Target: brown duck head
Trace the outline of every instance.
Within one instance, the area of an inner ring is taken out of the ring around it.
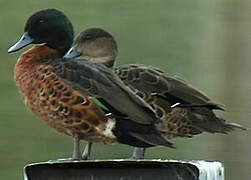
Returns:
[[[64,57],[67,58],[71,58],[81,56],[85,56],[89,57],[92,61],[98,64],[102,64],[110,68],[112,68],[114,64],[116,57],[118,53],[117,43],[116,42],[111,34],[100,28],[91,28],[85,30],[79,34],[75,40],[73,45],[72,47],[67,53]]]

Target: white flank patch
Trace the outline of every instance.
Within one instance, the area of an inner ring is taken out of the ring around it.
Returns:
[[[105,130],[102,131],[99,127],[96,128],[97,130],[106,136],[112,138],[116,138],[113,133],[112,131],[115,125],[115,120],[113,118],[109,118],[107,123],[106,124]]]

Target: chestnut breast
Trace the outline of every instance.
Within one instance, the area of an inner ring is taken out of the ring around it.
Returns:
[[[52,66],[43,62],[52,61],[52,60],[59,57],[58,53],[54,50],[44,45],[37,45],[21,55],[15,67],[15,82],[27,106],[38,118],[42,120],[48,125],[52,127],[58,131],[71,136],[77,136],[81,139],[94,142],[103,141],[111,142],[115,141],[114,137],[106,137],[102,133],[105,129],[106,124],[108,120],[103,111],[97,104],[90,100],[90,97],[73,89],[54,74]]]

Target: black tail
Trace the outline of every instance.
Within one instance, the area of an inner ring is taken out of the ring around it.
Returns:
[[[159,131],[157,131],[154,125],[144,125],[136,123],[135,122],[128,119],[118,118],[116,118],[116,124],[114,130],[113,128],[113,132],[119,142],[125,144],[136,147],[150,147],[158,145],[163,146],[172,147],[173,149],[173,144],[166,139],[162,135]]]
[[[153,134],[146,134],[134,133],[130,133],[130,135],[131,135],[137,139],[154,146],[164,146],[172,148],[174,148],[173,143],[169,141],[164,137],[160,134],[159,133]]]

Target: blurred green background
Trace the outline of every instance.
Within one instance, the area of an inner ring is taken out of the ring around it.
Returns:
[[[227,119],[250,127],[251,115],[251,28],[251,2],[244,0],[240,1],[232,0],[181,0],[177,1],[167,0],[126,0],[122,1],[114,0],[76,0],[72,1],[66,0],[46,0],[40,1],[36,0],[20,1],[0,0],[0,32],[1,36],[0,45],[0,55],[1,59],[0,72],[0,90],[1,94],[0,107],[0,173],[1,179],[22,179],[24,165],[29,163],[71,156],[72,148],[72,138],[59,134],[48,127],[25,108],[17,89],[13,81],[13,69],[20,52],[12,54],[7,54],[7,48],[22,36],[25,21],[32,14],[38,10],[50,7],[58,8],[67,14],[74,24],[76,35],[85,28],[94,27],[101,27],[112,33],[118,42],[120,51],[118,64],[135,63],[151,64],[161,68],[184,79],[191,84],[207,93],[211,98],[226,105],[226,112],[220,112],[219,115]],[[251,133],[238,131],[228,135],[219,135],[203,134],[190,139],[174,139],[177,149],[161,148],[150,148],[147,152],[147,158],[160,158],[190,160],[218,160],[225,164],[225,176],[227,180],[245,180],[251,178],[251,158],[250,154],[251,142]],[[95,144],[93,150],[92,158],[98,159],[115,158],[129,158],[133,148],[123,145],[113,145]]]

